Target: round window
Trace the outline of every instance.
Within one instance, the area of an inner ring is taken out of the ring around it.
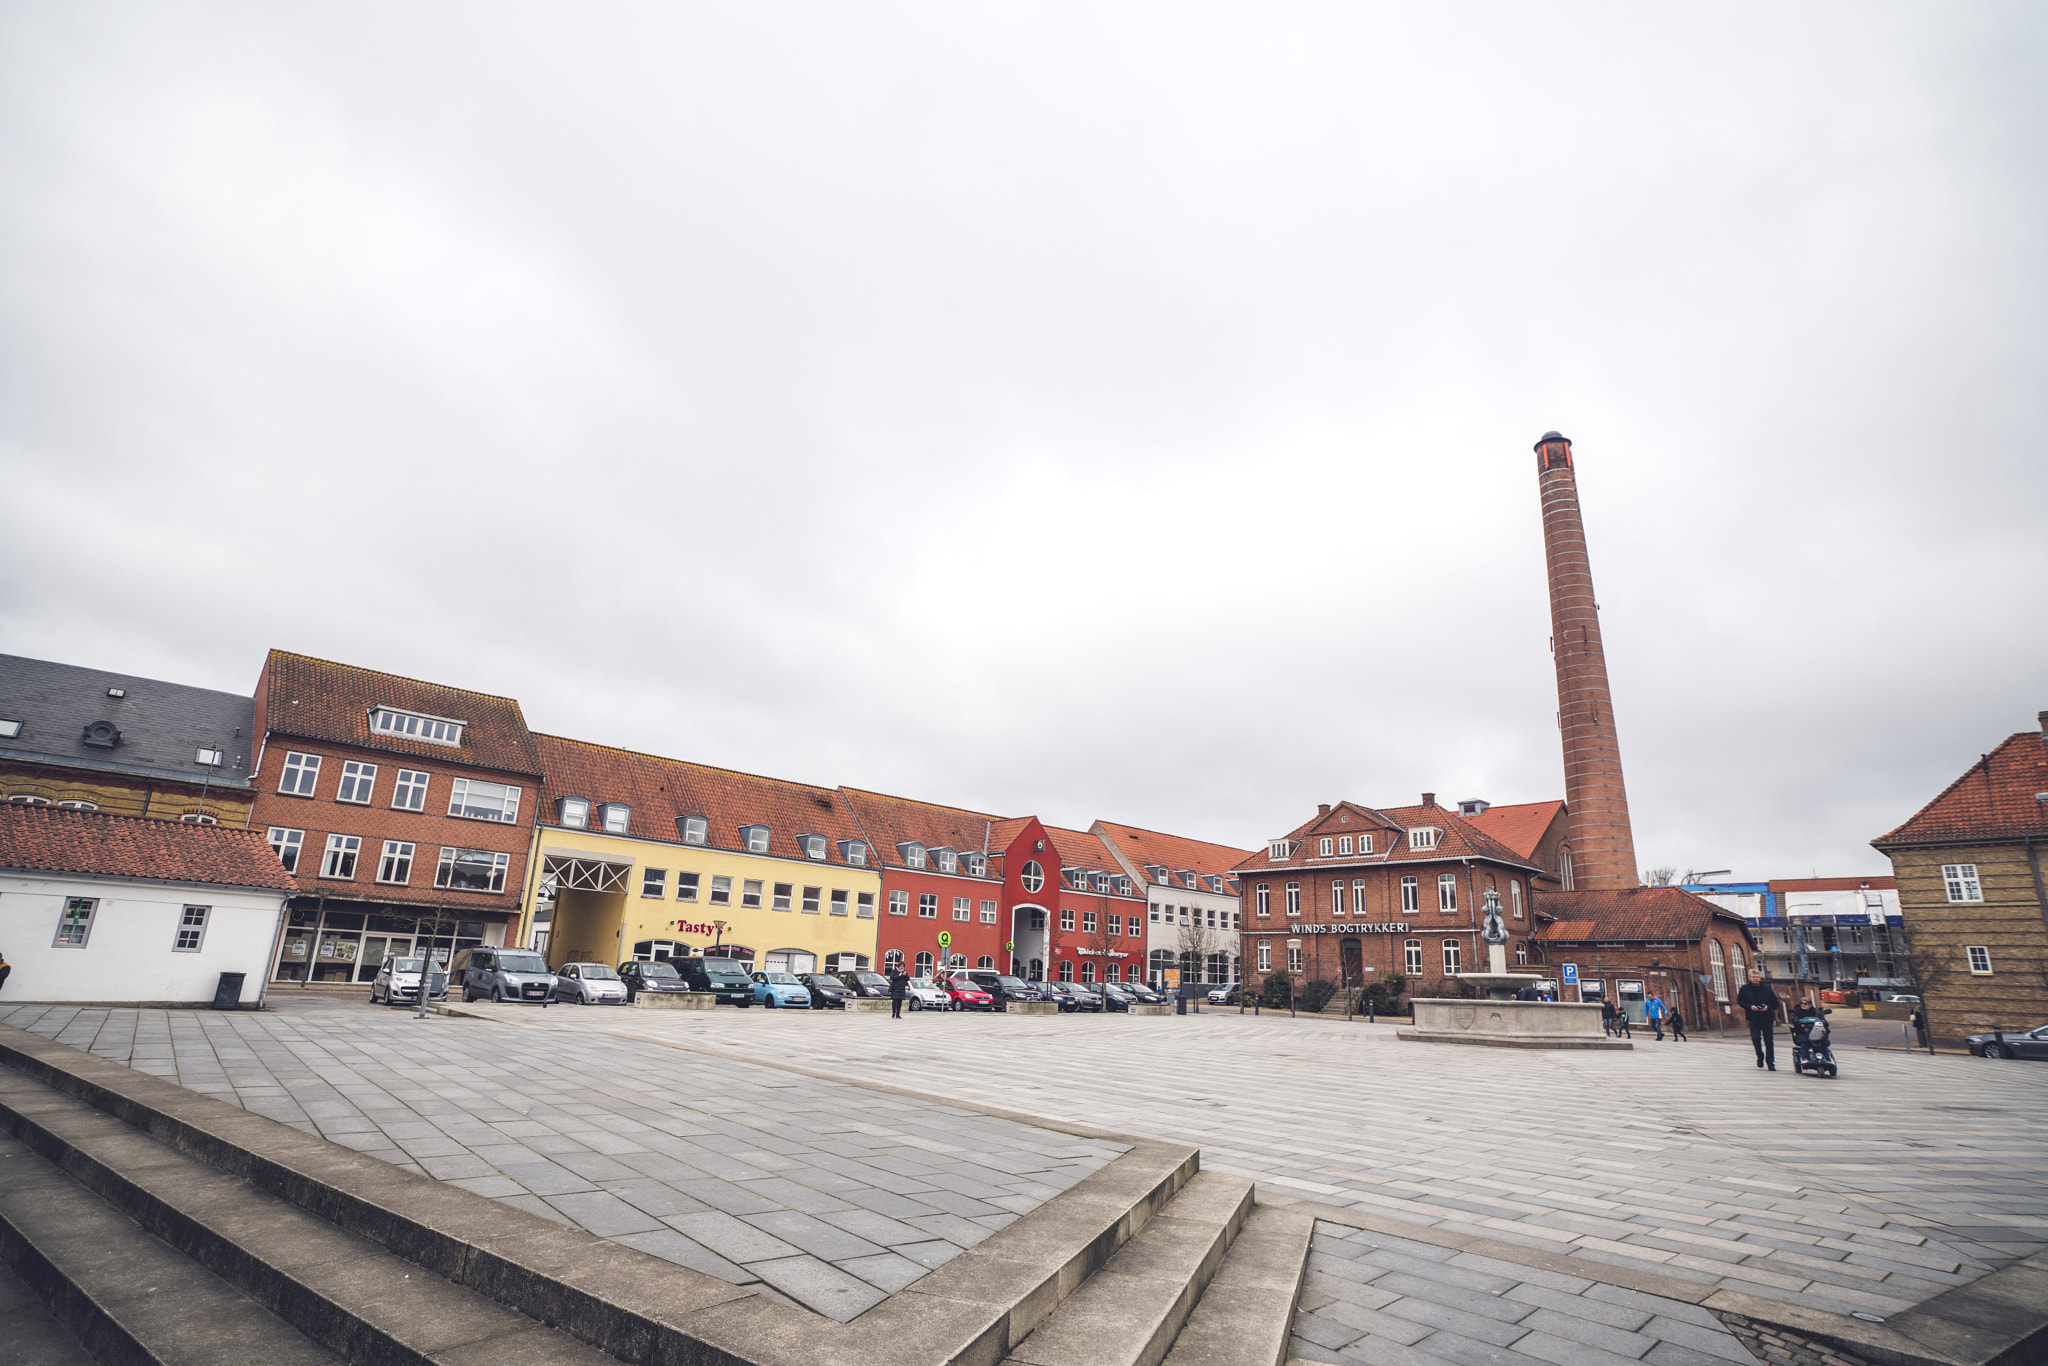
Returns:
[[[1023,890],[1029,893],[1037,893],[1043,888],[1045,879],[1041,865],[1035,861],[1027,861],[1021,870],[1020,879]]]

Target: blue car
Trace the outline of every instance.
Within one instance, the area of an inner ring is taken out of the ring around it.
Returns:
[[[793,974],[781,971],[752,973],[755,1002],[771,1007],[811,1009],[811,991]]]

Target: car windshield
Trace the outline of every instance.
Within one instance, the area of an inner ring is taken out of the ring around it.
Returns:
[[[910,979],[910,985],[928,989],[934,988],[935,984],[932,978],[926,977],[915,977]]]
[[[616,972],[609,967],[601,964],[587,964],[581,966],[579,975],[582,979],[600,981],[619,980]]]
[[[999,975],[996,980],[1005,990],[1017,990],[1024,989],[1027,985],[1020,979],[1006,975]]]
[[[744,981],[749,980],[747,973],[742,967],[726,962],[707,963],[706,968],[707,975],[713,979]]]
[[[395,973],[418,973],[421,969],[421,959],[416,957],[403,957],[390,960],[390,968]]]
[[[793,974],[785,972],[771,972],[765,974],[765,980],[771,983],[782,985],[801,985]]]
[[[853,975],[857,981],[864,985],[886,987],[888,983],[887,979],[879,974],[871,972],[860,972]]]
[[[647,979],[679,979],[679,975],[673,967],[664,962],[653,962],[638,965],[638,974]]]
[[[540,954],[528,952],[514,953],[507,952],[499,954],[499,967],[501,971],[517,973],[547,974],[549,970]]]

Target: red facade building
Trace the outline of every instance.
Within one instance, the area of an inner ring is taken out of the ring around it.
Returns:
[[[882,878],[882,912],[877,925],[877,951],[885,972],[899,966],[914,976],[928,976],[940,965],[1009,969],[1010,919],[1005,872],[1007,848],[996,843],[998,828],[1016,824],[988,814],[844,787],[840,791],[867,837]]]
[[[275,650],[268,655],[255,691],[254,826],[261,828],[298,885],[273,971],[274,980],[316,986],[364,986],[385,956],[416,952],[431,942],[441,955],[477,943],[502,943],[506,924],[517,914],[542,766],[518,702]]]
[[[1043,853],[1046,882],[1035,907],[1045,914],[1045,931],[1026,967],[1029,977],[1088,983],[1144,980],[1147,960],[1147,889],[1123,868],[1114,850],[1095,834],[1056,827],[1042,827],[1047,847]]]

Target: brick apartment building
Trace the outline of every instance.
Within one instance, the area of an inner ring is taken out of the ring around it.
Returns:
[[[1532,887],[1543,870],[1426,793],[1418,806],[1381,809],[1346,801],[1319,807],[1317,816],[1238,864],[1235,871],[1242,888],[1245,979],[1254,985],[1278,968],[1353,990],[1397,972],[1425,989],[1449,975],[1484,970],[1488,958],[1479,936],[1485,893],[1496,892],[1510,939],[1506,949],[1510,966],[1529,967],[1536,923]]]
[[[2048,880],[2044,880],[2043,847],[2048,845],[2048,712],[2039,714],[2040,729],[2010,735],[1905,823],[1871,843],[1891,859],[1914,977],[1935,1039],[1952,1044],[1972,1033],[2035,1028],[2048,1020]]]
[[[1534,936],[1545,976],[1560,986],[1560,1001],[1612,1001],[1640,1022],[1649,996],[1660,996],[1694,1028],[1730,1028],[1742,1023],[1732,1003],[1748,969],[1759,960],[1756,946],[1742,915],[1677,886],[1639,886],[1634,888],[1545,894],[1537,902],[1546,919]]]
[[[900,967],[915,976],[928,976],[941,965],[1009,969],[1010,916],[1005,904],[1005,849],[993,843],[1001,818],[988,814],[841,786],[840,791],[870,841],[881,877],[884,912],[877,927],[877,946],[884,968]]]
[[[440,954],[478,943],[500,943],[517,910],[542,766],[517,701],[274,650],[267,657],[255,690],[254,721],[259,742],[250,777],[255,789],[253,819],[298,885],[273,971],[274,981],[314,986],[366,986],[384,957],[419,951],[431,940]]]

